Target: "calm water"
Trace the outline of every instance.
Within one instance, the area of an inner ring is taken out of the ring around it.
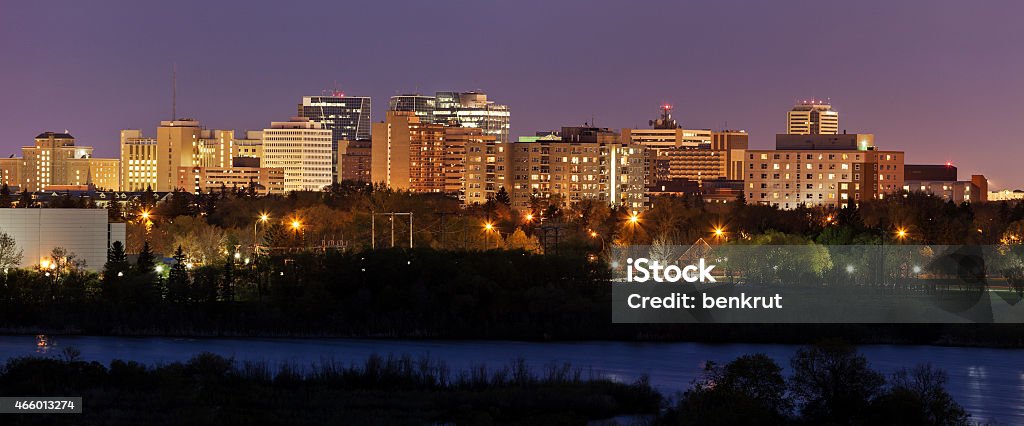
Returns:
[[[207,351],[241,360],[265,361],[270,363],[287,362],[308,365],[328,359],[344,362],[361,362],[372,354],[408,354],[416,356],[427,354],[433,358],[445,361],[453,370],[466,369],[474,365],[502,366],[518,357],[524,358],[532,367],[541,368],[547,364],[568,362],[594,374],[620,381],[632,381],[642,374],[649,374],[653,385],[667,394],[682,391],[699,375],[705,361],[727,362],[739,355],[760,352],[767,354],[785,367],[798,347],[789,345],[732,344],[590,342],[550,343],[493,341],[430,341],[331,339],[197,339],[52,336],[55,347],[42,354],[55,355],[64,347],[74,347],[80,350],[84,359],[107,363],[114,358],[153,364],[185,360],[197,353]],[[927,362],[946,371],[949,378],[947,387],[955,398],[976,420],[993,421],[1003,424],[1024,424],[1024,350],[874,345],[860,347],[875,369],[887,374],[900,368]],[[33,336],[0,336],[0,361],[12,357],[39,354]]]

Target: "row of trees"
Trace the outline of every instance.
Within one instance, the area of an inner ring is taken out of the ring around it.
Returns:
[[[784,377],[782,368],[771,358],[763,354],[744,355],[724,365],[708,363],[705,372],[664,416],[663,423],[686,425],[716,425],[841,424],[885,424],[968,425],[968,415],[945,389],[946,376],[944,372],[925,364],[897,371],[888,378],[869,367],[868,361],[851,346],[836,341],[800,348],[790,362],[790,377]]]

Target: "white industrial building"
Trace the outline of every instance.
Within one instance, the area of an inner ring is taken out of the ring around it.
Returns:
[[[33,267],[47,261],[53,248],[62,247],[69,253],[73,253],[80,259],[85,261],[87,269],[95,271],[101,270],[106,262],[107,250],[114,241],[126,242],[126,228],[124,223],[108,223],[108,213],[106,209],[40,208],[21,209],[17,208],[2,208],[0,212],[0,231],[5,232],[14,238],[17,245],[23,252],[21,267]]]

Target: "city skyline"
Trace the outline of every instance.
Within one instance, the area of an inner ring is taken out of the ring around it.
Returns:
[[[171,10],[131,4],[101,13],[73,3],[49,11],[19,3],[0,19],[0,48],[10,60],[0,79],[4,101],[0,107],[0,155],[15,154],[41,132],[70,130],[81,145],[94,146],[96,157],[115,157],[119,129],[148,129],[171,116],[171,66],[178,66],[178,116],[196,118],[211,129],[258,130],[294,115],[295,100],[337,88],[349,95],[377,98],[371,121],[382,122],[386,103],[394,94],[481,90],[513,111],[510,139],[589,121],[612,129],[645,127],[663,101],[675,105],[674,117],[686,128],[739,128],[750,132],[750,149],[771,149],[775,134],[785,132],[785,113],[801,98],[828,98],[842,117],[840,129],[875,134],[881,146],[906,151],[908,163],[955,163],[964,174],[985,173],[994,189],[1024,187],[1024,172],[1014,165],[1024,149],[1016,142],[1024,127],[1019,121],[1023,59],[1012,54],[1022,32],[1006,10],[1020,5],[929,3],[928,9],[909,4],[820,5],[812,3],[783,7],[753,3],[730,2],[698,6],[666,5],[638,10],[634,5],[567,3],[551,5],[484,5],[455,3],[446,8],[404,3],[392,12],[377,4],[356,10],[325,4],[312,9],[342,13],[353,18],[350,25],[367,30],[367,43],[330,50],[294,47],[292,33],[305,40],[321,39],[330,13],[305,15],[278,7],[208,4]],[[469,50],[489,48],[493,54],[475,55],[475,67],[459,63],[458,49],[432,49],[433,41],[411,37],[408,31],[389,32],[383,27],[406,28],[417,22],[443,22],[443,18],[463,18],[459,26],[432,25],[438,38],[458,39]],[[401,46],[405,55],[400,61],[374,55]],[[282,28],[275,32],[252,32],[253,28],[272,23]],[[238,26],[217,27],[217,19],[237,19]],[[412,73],[398,63],[428,64]],[[260,61],[260,54],[277,55],[281,63]],[[176,17],[190,17],[186,25],[170,26]],[[971,43],[959,37],[966,31],[978,36]],[[576,22],[603,22],[605,26],[584,27]],[[781,45],[791,46],[786,56],[778,53]],[[489,25],[487,16],[504,16]],[[34,43],[15,43],[17,36]],[[311,65],[291,67],[296,61]]]

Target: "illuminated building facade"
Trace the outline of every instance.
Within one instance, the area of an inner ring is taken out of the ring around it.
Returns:
[[[747,202],[776,206],[783,209],[792,209],[802,206],[846,207],[850,202],[857,203],[863,200],[883,198],[902,189],[903,183],[904,153],[897,151],[878,151],[874,145],[872,134],[849,134],[838,138],[827,135],[819,135],[806,138],[794,139],[789,135],[777,135],[777,150],[750,150],[746,151],[744,185]]]
[[[321,124],[322,128],[330,130],[332,134],[332,156],[337,159],[338,142],[344,140],[371,140],[371,97],[362,97],[346,96],[342,93],[337,92],[330,96],[304,96],[298,107],[298,116],[306,118]],[[338,181],[337,165],[332,163],[332,181]]]
[[[644,208],[644,149],[640,144],[623,143],[619,135],[605,128],[581,127],[563,127],[560,133],[537,137],[522,138],[511,146],[510,160],[512,188],[511,192],[513,207],[522,210],[529,209],[532,196],[548,198],[559,194],[567,205],[588,199],[602,201],[614,206],[624,206],[631,209],[640,210]]]
[[[333,183],[332,165],[336,162],[332,149],[333,139],[332,131],[323,127],[321,123],[302,117],[298,117],[286,122],[272,122],[270,128],[263,130],[263,158],[261,162],[262,167],[284,169],[284,191],[320,191]]]
[[[839,119],[838,112],[832,110],[831,105],[825,104],[819,101],[805,101],[794,106],[787,114],[787,134],[837,134],[839,129]]]

